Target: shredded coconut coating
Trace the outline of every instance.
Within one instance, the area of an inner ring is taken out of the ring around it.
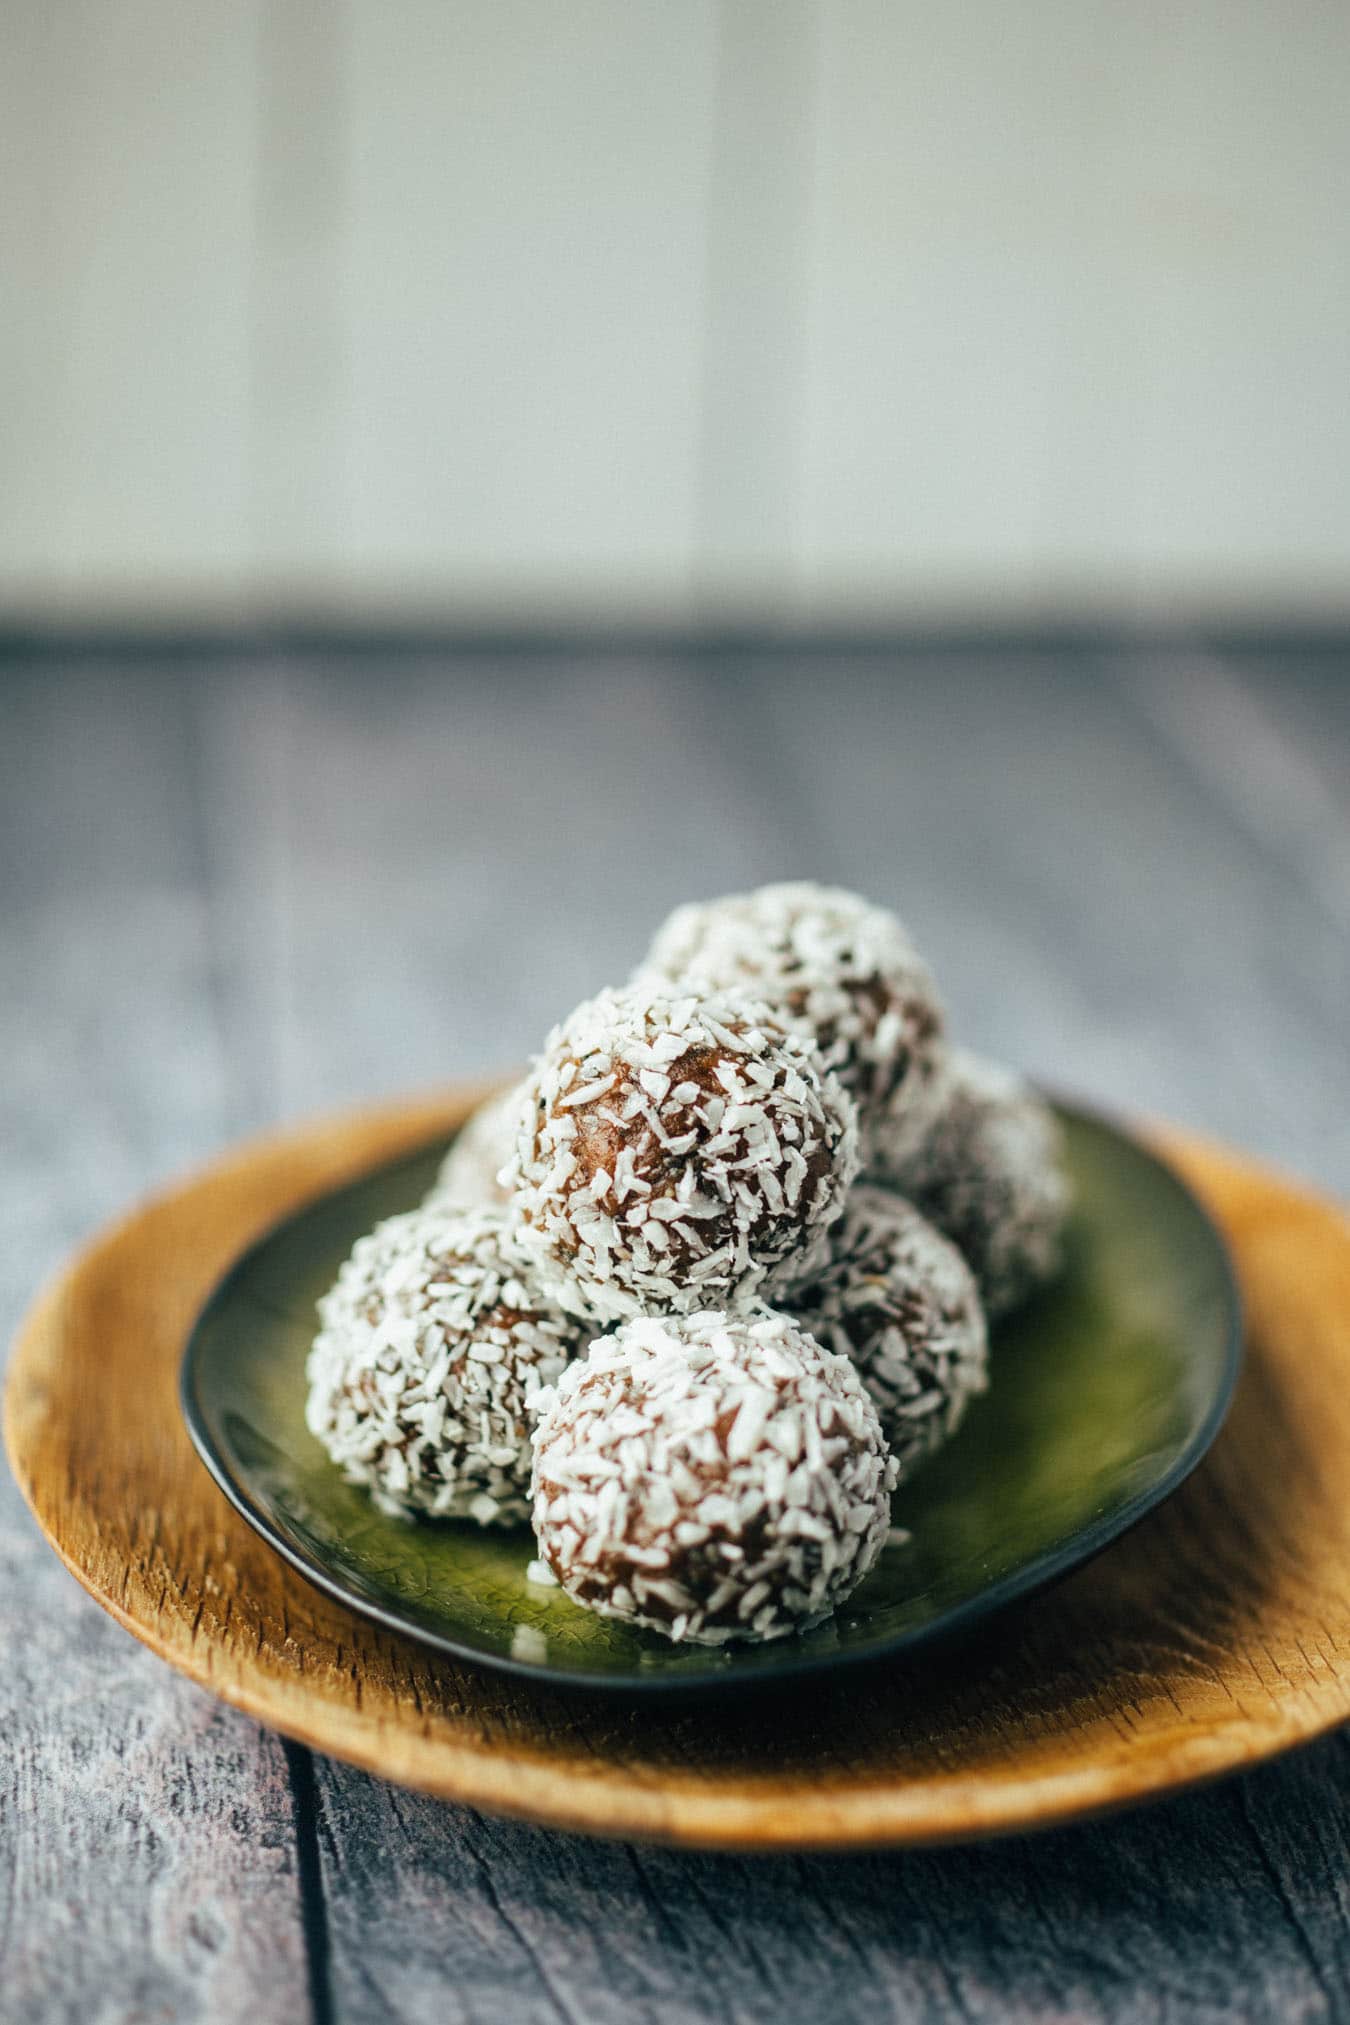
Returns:
[[[871,1569],[887,1537],[895,1472],[872,1401],[849,1360],[826,1351],[785,1315],[762,1310],[739,1318],[719,1312],[633,1320],[594,1342],[585,1361],[571,1366],[541,1406],[533,1474],[533,1517],[541,1555],[569,1596],[599,1613],[700,1645],[769,1640],[809,1628],[829,1617]]]
[[[959,1248],[974,1273],[990,1321],[1007,1313],[1059,1270],[1070,1191],[1062,1164],[1061,1133],[1052,1111],[1031,1087],[1009,1069],[960,1049],[949,1059],[943,1107],[919,1150],[873,1161],[873,1174],[904,1195]]]
[[[521,1235],[555,1300],[593,1317],[622,1320],[650,1309],[690,1312],[707,1307],[746,1308],[757,1295],[778,1293],[815,1269],[859,1165],[855,1106],[809,1042],[782,1025],[766,1008],[737,993],[702,998],[658,986],[603,993],[579,1007],[551,1036],[532,1073],[514,1164],[508,1174]]]
[[[330,1292],[319,1302],[320,1330],[309,1354],[307,1424],[350,1481],[364,1485],[384,1511],[472,1518],[481,1525],[516,1523],[527,1517],[534,1395],[559,1377],[569,1359],[585,1348],[585,1334],[533,1287],[501,1211],[422,1209],[386,1221],[358,1242]]]
[[[969,1400],[987,1386],[987,1335],[984,1315],[974,1277],[958,1250],[909,1204],[885,1190],[864,1185],[854,1189],[843,1217],[830,1234],[830,1261],[816,1280],[792,1298],[792,1314],[824,1347],[852,1358],[875,1405],[902,1479],[956,1431]]]
[[[690,988],[743,989],[815,1039],[827,1066],[835,1071],[859,1107],[864,1154],[875,1136],[900,1149],[917,1143],[934,1114],[938,1081],[945,1053],[945,1015],[932,977],[896,916],[845,890],[794,881],[675,909],[655,937],[638,978],[659,977]]]
[[[448,1207],[504,1206],[511,1198],[500,1177],[513,1154],[523,1089],[518,1085],[480,1104],[461,1127],[447,1153],[425,1206]]]

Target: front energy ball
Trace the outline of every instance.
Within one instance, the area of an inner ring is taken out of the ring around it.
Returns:
[[[897,917],[846,890],[793,881],[676,908],[657,933],[637,979],[661,978],[674,987],[745,990],[811,1037],[858,1105],[864,1154],[878,1132],[894,1147],[916,1144],[932,1114],[938,1076],[945,1054],[945,1015],[932,977]]]
[[[970,1400],[987,1386],[987,1341],[985,1319],[974,1277],[958,1250],[909,1204],[881,1188],[860,1186],[853,1190],[843,1217],[830,1234],[830,1259],[815,1280],[792,1297],[793,1316],[824,1346],[851,1358],[872,1398],[902,1478],[955,1432]]]
[[[321,1326],[308,1358],[307,1425],[350,1481],[364,1485],[385,1511],[470,1518],[482,1525],[515,1523],[527,1517],[534,1394],[557,1380],[569,1359],[585,1348],[585,1334],[531,1285],[500,1211],[425,1208],[387,1220],[359,1241],[319,1308]]]
[[[832,1614],[871,1569],[886,1538],[895,1472],[873,1404],[850,1361],[826,1351],[786,1316],[763,1310],[739,1319],[719,1312],[634,1320],[595,1342],[541,1405],[532,1480],[533,1516],[540,1554],[571,1598],[600,1613],[701,1645],[768,1640],[810,1628]]]
[[[700,998],[659,987],[604,993],[579,1007],[551,1036],[531,1075],[512,1178],[521,1237],[556,1299],[596,1318],[621,1319],[652,1309],[689,1312],[708,1307],[743,1308],[760,1293],[774,1294],[812,1270],[822,1256],[828,1225],[839,1215],[859,1162],[854,1105],[808,1041],[783,1027],[766,1008],[737,994]]]
[[[975,1275],[989,1320],[1005,1315],[1059,1269],[1070,1191],[1063,1168],[1060,1130],[1051,1108],[1023,1079],[1002,1066],[965,1051],[953,1051],[945,1081],[945,1101],[922,1146],[874,1161],[873,1173],[905,1196],[958,1247]]]

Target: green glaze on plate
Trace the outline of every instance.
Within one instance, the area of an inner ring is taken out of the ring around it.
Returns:
[[[465,1522],[398,1522],[382,1515],[342,1477],[304,1427],[305,1358],[315,1325],[314,1307],[356,1239],[381,1218],[416,1205],[432,1182],[445,1145],[383,1169],[300,1210],[245,1254],[210,1298],[189,1341],[181,1380],[187,1427],[208,1469],[245,1518],[313,1583],[354,1609],[457,1657],[550,1680],[629,1690],[750,1683],[897,1652],[965,1626],[1064,1573],[1107,1545],[1179,1484],[1213,1440],[1230,1400],[1240,1352],[1240,1309],[1225,1249],[1207,1217],[1173,1173],[1124,1133],[1087,1113],[1061,1107],[1076,1201],[1063,1276],[995,1333],[989,1392],[972,1406],[957,1437],[896,1492],[893,1521],[911,1537],[884,1550],[880,1564],[832,1622],[803,1637],[731,1649],[688,1648],[606,1621],[525,1579],[534,1548],[528,1531],[484,1532]]]

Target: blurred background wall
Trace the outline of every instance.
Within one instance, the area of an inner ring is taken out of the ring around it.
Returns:
[[[343,0],[9,0],[0,15],[0,622],[218,622],[266,615],[493,626],[773,623],[833,626],[1125,615],[1264,623],[1350,617],[1350,11],[1341,0],[884,4],[884,0],[491,0]]]

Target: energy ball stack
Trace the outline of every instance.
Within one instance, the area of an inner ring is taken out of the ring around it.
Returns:
[[[810,1042],[740,992],[701,997],[656,985],[604,993],[579,1007],[550,1037],[528,1083],[515,1162],[510,1170],[520,1237],[554,1299],[596,1318],[625,1319],[647,1313],[742,1307],[807,1275],[824,1255],[827,1227],[841,1213],[859,1164],[855,1107]]]
[[[482,1525],[515,1523],[527,1516],[535,1394],[553,1383],[586,1343],[578,1325],[529,1286],[506,1217],[495,1210],[424,1209],[388,1220],[359,1241],[319,1308],[321,1326],[308,1358],[308,1425],[350,1480],[366,1487],[383,1510],[471,1519]]]
[[[533,1483],[534,1521],[541,1554],[569,1596],[594,1610],[694,1643],[717,1645],[736,1639],[767,1640],[808,1628],[826,1618],[872,1567],[886,1537],[895,1472],[874,1406],[850,1360],[827,1351],[785,1316],[766,1311],[740,1319],[718,1312],[633,1320],[594,1344],[585,1363],[571,1365],[544,1405],[536,1442]]]
[[[1004,1314],[1057,1269],[1068,1197],[1053,1114],[1018,1078],[948,1047],[944,1012],[930,975],[897,918],[846,892],[797,882],[676,909],[628,986],[589,999],[552,1032],[524,1083],[475,1112],[448,1155],[426,1205],[362,1238],[324,1302],[309,1365],[308,1425],[347,1474],[388,1510],[506,1525],[532,1517],[541,1558],[574,1603],[672,1638],[711,1645],[784,1637],[828,1618],[872,1568],[888,1534],[891,1489],[953,1434],[989,1375],[986,1317]]]

